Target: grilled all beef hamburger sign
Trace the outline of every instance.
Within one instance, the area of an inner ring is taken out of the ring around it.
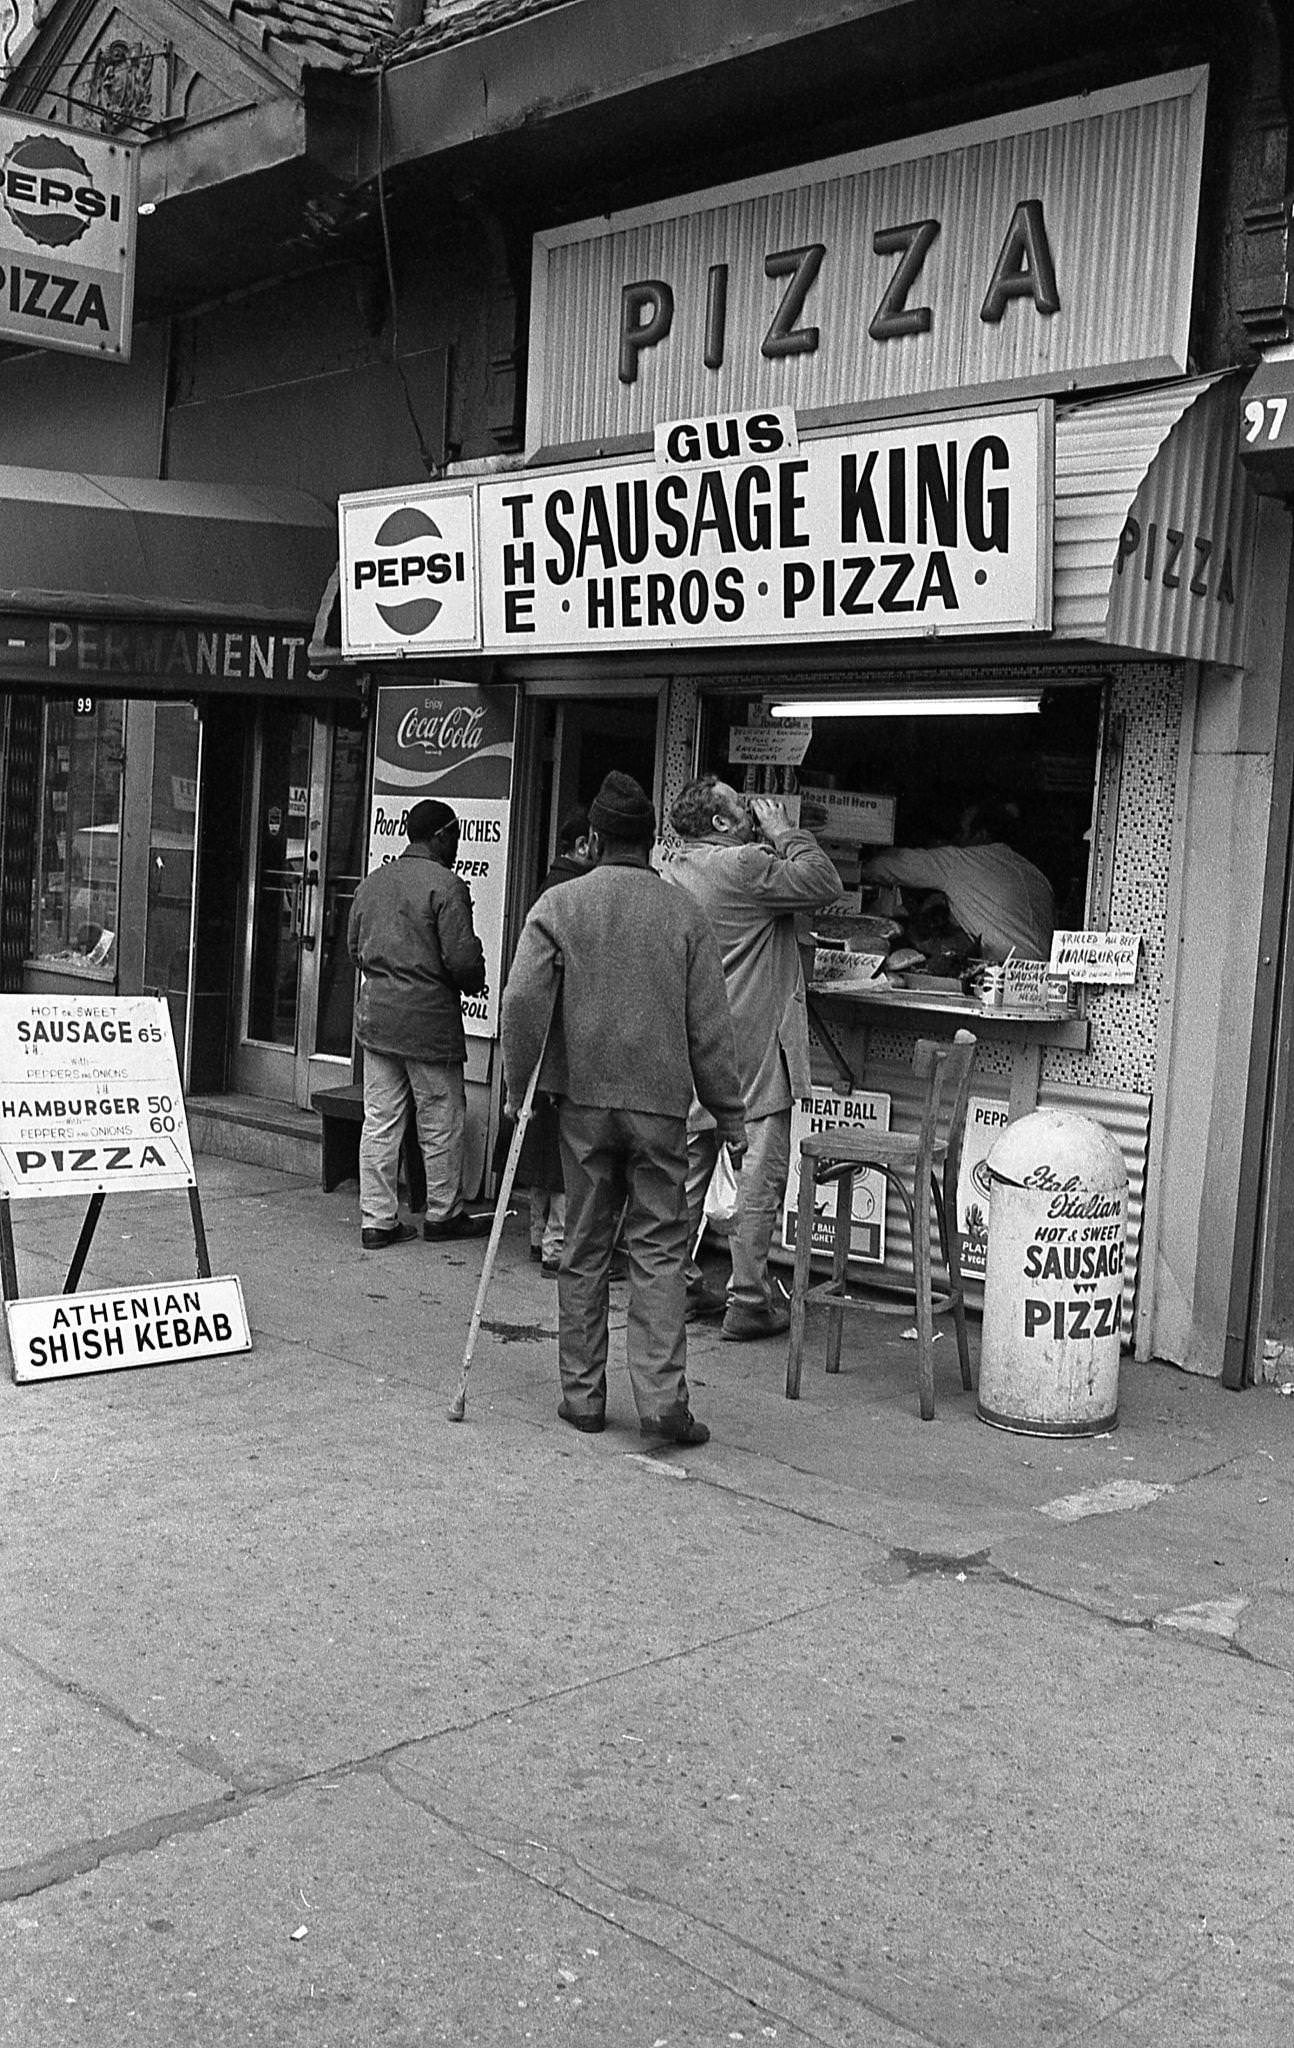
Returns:
[[[137,201],[137,152],[120,142],[0,114],[0,338],[51,348],[127,360],[129,356]]]

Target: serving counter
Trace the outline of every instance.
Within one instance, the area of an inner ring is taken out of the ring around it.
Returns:
[[[1089,1043],[1089,1027],[1086,1017],[1041,1007],[988,1006],[965,994],[906,989],[811,985],[806,996],[810,1028],[844,1093],[876,1084],[869,1072],[873,1037],[878,1033],[936,1037],[951,1036],[957,1029],[970,1029],[981,1043],[997,1047],[1008,1055],[1010,1116],[1013,1120],[1037,1105],[1043,1050],[1049,1046],[1085,1051]]]

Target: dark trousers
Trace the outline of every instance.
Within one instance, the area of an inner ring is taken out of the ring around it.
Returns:
[[[686,1190],[687,1142],[685,1119],[561,1102],[558,1115],[566,1196],[565,1244],[559,1276],[559,1363],[563,1395],[576,1413],[600,1413],[605,1406],[610,1263],[623,1207],[622,1245],[627,1258],[630,1295],[626,1349],[633,1395],[641,1420],[681,1419],[690,1412],[685,1369],[686,1266],[689,1246]]]

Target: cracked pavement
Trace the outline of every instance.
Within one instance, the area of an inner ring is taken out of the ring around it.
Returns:
[[[811,1335],[800,1402],[785,1402],[781,1345],[726,1346],[704,1325],[689,1333],[694,1406],[715,1432],[706,1448],[644,1453],[614,1337],[609,1430],[584,1439],[557,1422],[553,1286],[528,1259],[520,1218],[506,1233],[471,1371],[465,1426],[447,1424],[480,1268],[480,1246],[359,1251],[356,1194],[209,1157],[198,1165],[215,1270],[240,1274],[256,1341],[250,1355],[24,1387],[0,1383],[0,1448],[6,1475],[0,1620],[0,2048],[275,2048],[588,2042],[683,2048],[738,2041],[868,2048],[1150,2048],[1283,2048],[1294,2036],[1291,1921],[1294,1403],[1123,1361],[1120,1428],[1101,1439],[1045,1440],[984,1428],[939,1346],[934,1423],[917,1419],[913,1354],[892,1315],[854,1318],[840,1376],[828,1380]],[[180,1196],[107,1204],[85,1285],[185,1277],[193,1249]],[[80,1222],[74,1204],[14,1205],[23,1292],[56,1293]]]

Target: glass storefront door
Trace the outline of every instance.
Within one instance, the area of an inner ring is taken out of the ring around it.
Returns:
[[[231,1078],[234,1091],[307,1107],[312,1089],[349,1080],[355,975],[345,948],[349,905],[364,865],[365,736],[356,706],[340,706],[319,717],[311,709],[268,702],[259,708],[251,772],[244,947],[238,999],[239,1030]]]

